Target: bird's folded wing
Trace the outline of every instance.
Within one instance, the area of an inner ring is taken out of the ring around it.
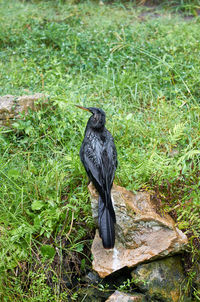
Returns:
[[[91,179],[95,186],[96,188],[96,185],[101,188],[102,188],[102,182],[100,170],[100,166],[97,160],[93,157],[91,158],[88,153],[84,152],[86,153],[83,154],[84,166],[89,177]]]
[[[84,164],[84,166],[89,177],[92,181],[99,193],[102,197],[107,206],[109,205],[107,203],[110,199],[110,192],[114,178],[115,172],[117,165],[117,155],[115,146],[113,140],[108,140],[106,144],[102,148],[98,148],[98,143],[94,151],[94,146],[88,145],[90,144],[85,144],[81,153],[81,159]]]
[[[109,140],[104,149],[102,153],[102,162],[101,169],[102,177],[104,180],[104,186],[105,190],[110,192],[113,182],[116,168],[117,166],[117,154],[115,146],[113,140]]]

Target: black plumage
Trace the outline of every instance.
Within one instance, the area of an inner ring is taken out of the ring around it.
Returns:
[[[92,113],[91,117],[89,119],[85,130],[85,134],[80,151],[80,157],[89,178],[92,182],[99,194],[98,214],[99,232],[104,248],[110,249],[114,247],[115,241],[115,229],[114,225],[116,222],[116,218],[111,197],[111,190],[117,165],[117,153],[113,138],[110,132],[105,128],[105,113],[102,109],[90,107],[88,108],[76,106]]]

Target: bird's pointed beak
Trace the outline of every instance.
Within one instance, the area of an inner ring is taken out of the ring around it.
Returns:
[[[74,105],[77,107],[83,110],[87,111],[91,112],[90,111],[88,108],[78,105]]]

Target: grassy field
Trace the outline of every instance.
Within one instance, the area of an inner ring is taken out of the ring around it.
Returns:
[[[118,2],[108,5],[100,5],[94,2],[72,3],[61,1],[28,1],[0,0],[0,95],[10,94],[19,95],[42,92],[49,96],[50,100],[49,106],[36,113],[31,113],[20,121],[16,120],[11,129],[0,127],[0,294],[3,301],[66,301],[70,297],[74,300],[78,299],[79,292],[73,280],[85,274],[91,264],[90,246],[94,228],[87,189],[87,178],[79,158],[79,151],[88,115],[75,108],[75,104],[100,107],[107,112],[107,127],[114,136],[118,152],[119,164],[114,182],[131,190],[149,190],[162,208],[173,216],[177,224],[188,236],[190,244],[185,262],[185,267],[189,275],[188,284],[192,282],[194,264],[200,257],[200,188],[200,122],[200,74],[199,70],[200,52],[200,17],[188,18],[173,9],[144,7],[136,7],[132,4]],[[200,301],[200,293],[193,287],[194,301]]]

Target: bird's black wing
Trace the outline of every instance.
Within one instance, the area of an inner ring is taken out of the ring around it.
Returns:
[[[117,166],[117,153],[113,138],[109,131],[107,129],[107,134],[106,136],[107,138],[105,143],[103,147],[102,158],[101,156],[102,162],[102,177],[104,181],[104,189],[109,192],[111,190],[114,179],[115,173]]]
[[[100,142],[98,139],[95,135],[91,134],[92,137],[85,139],[84,140],[81,147],[80,153],[80,157],[83,164],[90,180],[91,180],[99,193],[100,195],[102,191],[102,186],[103,180],[102,182],[101,167],[101,153],[102,145],[101,147]]]
[[[113,139],[110,133],[108,132],[106,136],[107,138],[105,144],[104,143],[101,159],[101,165],[102,185],[102,189],[104,193],[104,202],[106,206],[109,210],[110,214],[113,218],[114,222],[116,221],[115,213],[113,208],[111,196],[111,190],[115,174],[115,172],[117,165],[117,154]]]
[[[106,207],[110,210],[111,215],[115,221],[115,215],[111,199],[111,188],[113,183],[115,172],[117,165],[117,154],[112,135],[110,133],[106,128],[105,130],[105,140],[101,140],[98,136],[91,132],[89,138],[84,139],[83,143],[81,147],[80,154],[81,160],[90,179],[93,183]]]
[[[117,154],[116,149],[113,138],[109,131],[106,129],[106,138],[104,142],[99,139],[99,137],[91,133],[91,138],[84,139],[80,152],[80,156],[81,160],[90,179],[93,183],[100,194],[105,192],[110,193],[114,178],[116,167],[117,169]]]

